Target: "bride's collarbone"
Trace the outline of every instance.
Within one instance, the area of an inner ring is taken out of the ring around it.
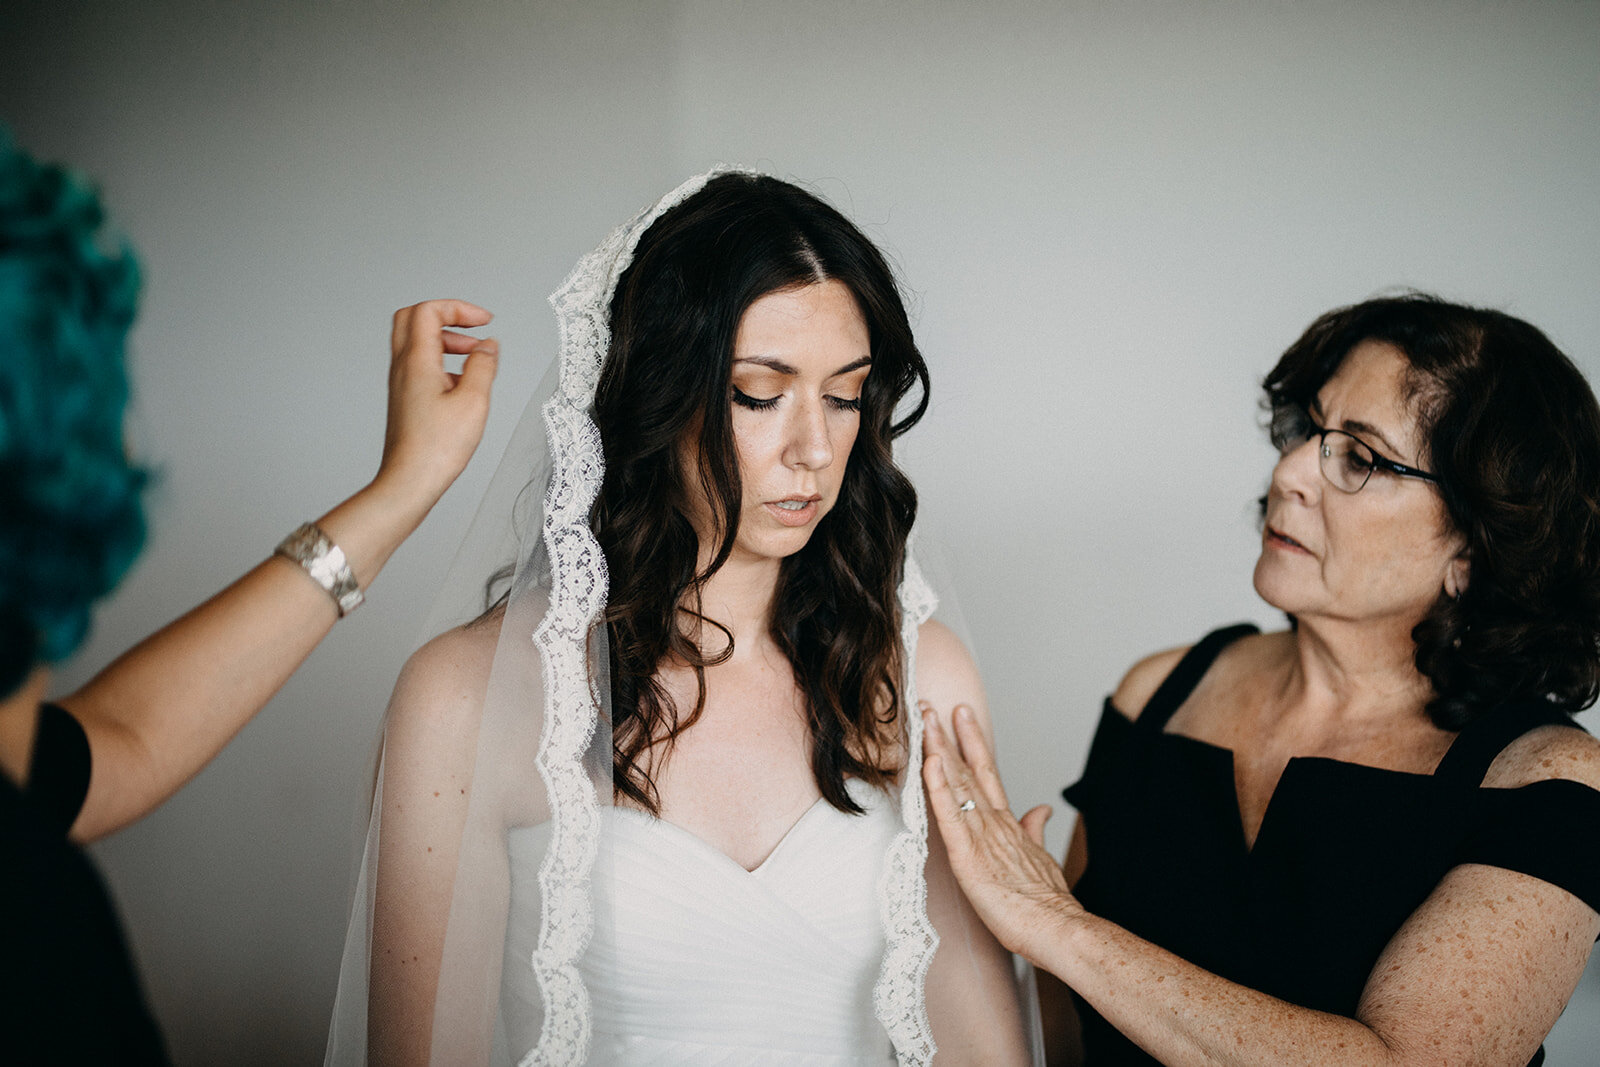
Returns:
[[[656,780],[660,818],[694,834],[749,870],[760,865],[789,831],[821,797],[808,765],[791,758],[765,758],[762,750],[745,753],[700,751],[674,754]]]
[[[753,656],[706,668],[705,700],[692,724],[669,743],[657,742],[645,757],[659,803],[658,817],[694,834],[748,869],[756,868],[822,797],[812,767],[812,744],[805,699],[786,661]],[[698,688],[692,669],[665,669],[659,676],[675,705],[679,721],[687,721],[695,709]],[[894,751],[874,756],[863,751],[856,755],[876,764],[895,757]]]
[[[671,741],[654,744],[646,760],[659,804],[658,816],[698,836],[750,870],[759,864],[789,829],[820,797],[810,764],[810,741],[803,700],[789,677],[775,687],[769,673],[763,685],[756,670],[719,670],[708,673],[705,702],[692,724]],[[695,708],[696,686],[691,678],[665,678],[680,721],[688,720]]]

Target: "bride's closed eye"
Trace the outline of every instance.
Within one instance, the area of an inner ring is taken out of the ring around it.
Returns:
[[[736,387],[731,387],[732,399],[734,403],[746,408],[759,411],[772,409],[777,404],[782,395],[765,398],[758,398],[745,393]]]
[[[736,387],[731,387],[731,398],[734,403],[746,408],[759,411],[769,410],[777,405],[782,395],[770,397],[756,397],[746,393]],[[829,395],[824,398],[827,403],[840,411],[859,411],[861,406],[860,396],[850,397],[841,397]]]

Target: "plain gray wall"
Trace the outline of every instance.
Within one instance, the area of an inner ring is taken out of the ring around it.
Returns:
[[[162,811],[98,848],[175,1054],[184,1063],[271,1064],[319,1060],[343,935],[359,811],[382,707],[459,534],[555,341],[544,296],[609,227],[689,174],[725,160],[809,182],[877,238],[901,268],[934,382],[934,406],[902,451],[959,583],[968,629],[987,676],[1008,782],[1019,805],[1050,799],[1078,773],[1102,696],[1135,658],[1239,618],[1274,623],[1249,586],[1258,541],[1252,513],[1273,458],[1258,428],[1256,382],[1318,312],[1402,285],[1504,308],[1538,323],[1595,379],[1600,367],[1600,5],[1592,3],[790,3],[693,0],[665,3],[95,3],[10,0],[0,12],[0,116],[35,153],[72,162],[96,178],[146,266],[147,289],[133,350],[133,446],[160,469],[149,549],[62,678],[67,686],[259,560],[285,532],[354,490],[374,471],[381,438],[388,313],[427,296],[462,296],[495,309],[504,355],[492,422],[476,462],[370,592],[253,726]],[[1599,982],[1586,985],[1551,1040],[1552,1065],[1585,1063],[1600,1037]]]

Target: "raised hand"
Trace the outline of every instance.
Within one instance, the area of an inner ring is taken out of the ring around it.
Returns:
[[[498,365],[498,343],[492,339],[479,339],[448,328],[485,326],[493,317],[489,311],[465,301],[442,299],[422,302],[396,311],[393,322],[388,417],[382,460],[375,483],[384,483],[421,504],[425,513],[463,470],[481,438],[489,410],[490,389]],[[446,372],[443,360],[445,353],[468,356],[460,374]]]

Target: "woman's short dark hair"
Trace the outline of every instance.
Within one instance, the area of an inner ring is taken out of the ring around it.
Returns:
[[[724,174],[660,217],[644,234],[615,291],[610,309],[611,341],[593,411],[603,442],[606,471],[591,519],[607,559],[610,583],[606,616],[611,647],[615,785],[618,792],[654,811],[657,797],[642,756],[653,743],[670,742],[696,721],[704,706],[704,669],[731,653],[731,633],[721,654],[706,655],[684,629],[681,605],[695,606],[701,586],[730,556],[737,532],[741,485],[729,404],[734,342],[741,317],[754,301],[770,293],[832,279],[850,288],[869,331],[872,365],[863,388],[859,429],[834,509],[820,521],[805,547],[782,564],[770,630],[806,697],[812,742],[812,767],[822,795],[839,810],[859,811],[844,788],[847,776],[883,785],[893,776],[901,674],[897,589],[917,502],[913,486],[893,462],[890,443],[918,420],[927,406],[928,376],[890,266],[876,247],[837,210],[792,184],[762,175]],[[701,683],[695,708],[677,709],[655,675],[668,657],[693,665]],[[709,503],[719,547],[709,567],[699,570],[699,541],[690,518],[693,489]],[[690,436],[698,447],[698,487],[689,486],[679,456]],[[896,411],[915,386],[920,391],[899,418]]]
[[[1571,712],[1589,706],[1600,691],[1600,408],[1581,372],[1539,329],[1503,312],[1449,303],[1424,293],[1372,300],[1324,314],[1288,349],[1263,383],[1269,406],[1308,405],[1355,345],[1368,340],[1388,343],[1409,361],[1405,399],[1417,414],[1423,466],[1435,474],[1449,519],[1465,539],[1471,580],[1457,600],[1442,595],[1414,631],[1416,666],[1433,684],[1429,714],[1440,728],[1454,730],[1506,701],[1541,697]]]
[[[124,366],[124,343],[135,313],[139,274],[130,251],[105,239],[101,203],[89,185],[61,167],[38,164],[16,147],[0,127],[0,697],[16,691],[36,664],[59,661],[76,649],[88,631],[92,603],[114,587],[141,548],[145,530],[140,497],[146,474],[127,459],[122,419],[128,392]]]

